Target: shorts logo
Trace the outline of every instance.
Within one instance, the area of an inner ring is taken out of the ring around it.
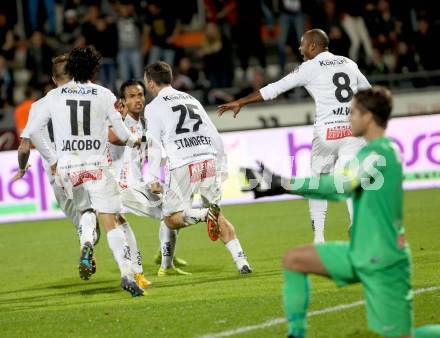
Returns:
[[[78,186],[88,181],[94,181],[99,180],[102,178],[102,174],[103,170],[102,169],[99,169],[95,170],[84,171],[69,173],[68,175],[71,182],[73,186],[74,187]]]
[[[213,160],[204,160],[206,161],[197,162],[189,165],[190,182],[193,183],[200,181],[208,177],[211,177],[216,175],[216,170],[215,161]]]
[[[332,140],[341,139],[353,135],[351,130],[350,126],[340,126],[338,127],[328,128],[326,134],[326,139],[328,140]]]

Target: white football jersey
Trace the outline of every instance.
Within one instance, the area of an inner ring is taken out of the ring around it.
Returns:
[[[143,182],[142,172],[142,168],[146,155],[146,144],[144,134],[144,129],[141,121],[133,119],[128,113],[124,120],[124,123],[130,131],[143,141],[139,148],[133,148],[126,146],[120,146],[109,144],[109,148],[111,159],[111,164],[115,172],[117,181],[118,181],[120,187],[124,189]]]
[[[292,88],[304,86],[314,100],[316,105],[315,120],[315,126],[338,126],[338,124],[348,124],[351,111],[351,103],[353,96],[358,90],[371,88],[371,86],[368,81],[358,68],[357,64],[347,57],[335,55],[329,52],[322,52],[312,59],[304,62],[300,65],[292,72],[280,80],[261,88],[260,92],[264,100],[270,100]]]
[[[44,97],[32,103],[27,122],[25,127],[20,136],[22,138],[30,139],[40,153],[44,160],[50,164],[52,164],[56,162],[55,146],[53,132],[52,122],[50,119],[47,124],[39,130],[35,132],[32,138],[29,131],[34,123],[35,119],[41,112],[45,110],[46,101]]]
[[[162,89],[158,94],[145,109],[145,117],[147,121],[147,129],[152,138],[148,142],[148,158],[149,164],[148,177],[147,182],[158,180],[160,176],[160,164],[162,155],[162,151],[160,145],[162,145],[167,155],[167,166],[169,170],[182,166],[195,161],[216,158],[219,152],[223,153],[223,144],[219,141],[220,137],[216,128],[213,124],[200,102],[192,96],[168,86]]]
[[[91,83],[81,83],[70,81],[64,85],[50,91],[45,98],[44,108],[39,111],[28,131],[31,136],[38,130],[46,126],[51,118],[53,127],[57,158],[59,160],[63,158],[75,158],[81,162],[92,163],[96,165],[106,165],[107,161],[106,147],[108,135],[108,123],[112,125],[118,137],[125,142],[129,137],[133,142],[135,138],[123,124],[120,114],[115,108],[116,97],[111,91],[99,85]]]

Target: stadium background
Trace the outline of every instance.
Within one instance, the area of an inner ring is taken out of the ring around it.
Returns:
[[[284,174],[307,175],[314,105],[303,89],[295,89],[273,102],[246,107],[235,120],[228,114],[219,119],[214,112],[216,104],[244,95],[292,70],[298,62],[298,36],[309,27],[321,27],[329,33],[332,52],[353,57],[371,82],[388,85],[394,93],[395,106],[389,132],[401,148],[405,167],[405,188],[435,188],[405,191],[404,221],[414,263],[413,289],[416,326],[440,322],[440,273],[438,267],[440,252],[438,217],[440,174],[440,73],[438,63],[439,1],[417,0],[334,0],[184,0],[172,1],[18,0],[0,2],[0,181],[0,321],[0,337],[230,337],[285,337],[286,330],[281,296],[282,280],[280,258],[287,248],[313,240],[306,200],[223,206],[224,212],[235,225],[254,272],[244,278],[238,275],[222,245],[209,241],[204,226],[194,226],[179,233],[177,254],[188,260],[192,276],[161,278],[155,276],[157,268],[152,259],[158,248],[158,221],[128,215],[142,252],[144,271],[154,285],[142,299],[132,299],[119,289],[117,271],[104,235],[97,247],[98,271],[88,283],[79,280],[77,268],[78,250],[77,236],[70,221],[65,219],[47,220],[61,216],[47,183],[38,154],[32,150],[30,170],[22,180],[12,184],[11,179],[17,167],[17,142],[31,103],[50,89],[50,58],[77,45],[94,43],[104,56],[102,69],[97,79],[114,90],[125,80],[134,76],[166,46],[166,59],[174,55],[175,87],[189,91],[206,105],[213,121],[222,133],[228,151],[230,178],[224,187],[226,202],[252,202],[251,195],[239,193],[239,166],[263,160],[272,168]],[[340,290],[325,278],[312,278],[313,289],[310,307],[309,337],[375,337],[368,330],[362,303],[363,293],[359,284]],[[326,225],[326,240],[346,240],[348,219],[345,203],[330,203]],[[292,27],[286,39],[282,39],[286,27]]]

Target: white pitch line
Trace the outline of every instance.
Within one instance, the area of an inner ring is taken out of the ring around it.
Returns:
[[[285,323],[287,319],[283,318],[275,318],[262,323],[238,328],[230,330],[217,333],[209,333],[205,335],[198,337],[201,338],[209,338],[228,337],[256,330],[258,330]],[[312,311],[308,313],[308,317],[316,316],[328,313],[336,312],[344,310],[351,308],[358,307],[365,304],[364,300],[346,304],[342,304],[326,308],[319,310]],[[433,286],[435,287],[422,288],[414,290],[414,295],[437,291],[440,290],[440,286]]]

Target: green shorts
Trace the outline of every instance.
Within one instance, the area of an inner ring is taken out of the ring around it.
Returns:
[[[338,286],[343,286],[355,283],[362,283],[366,302],[367,315],[368,325],[371,330],[385,337],[395,337],[413,334],[413,316],[411,278],[411,266],[409,261],[399,262],[385,269],[374,271],[362,271],[354,267],[349,254],[349,243],[336,241],[314,245],[328,273]]]

